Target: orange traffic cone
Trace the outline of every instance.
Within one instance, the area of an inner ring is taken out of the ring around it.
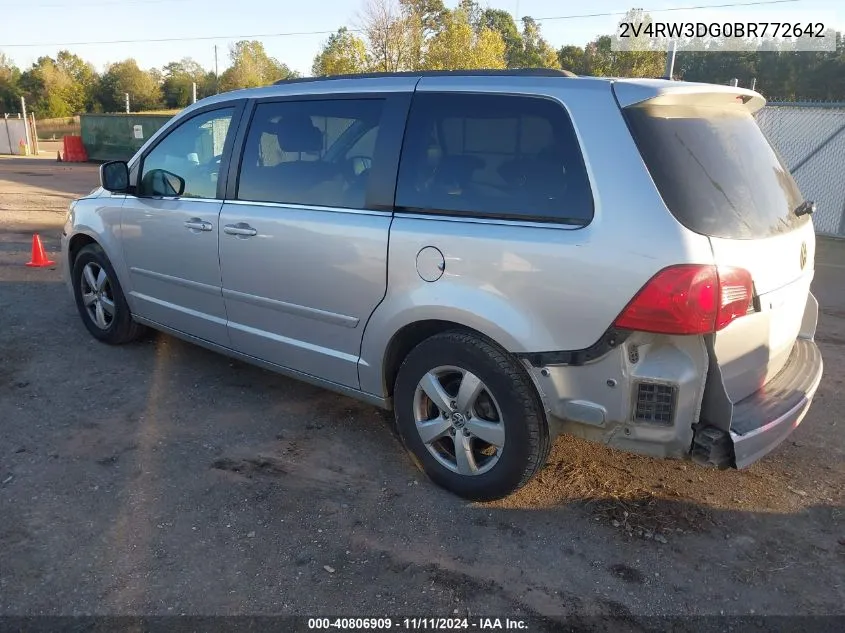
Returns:
[[[34,234],[32,240],[32,248],[31,261],[26,263],[26,266],[31,267],[49,267],[55,265],[55,261],[49,260],[46,254],[40,237],[38,234]]]

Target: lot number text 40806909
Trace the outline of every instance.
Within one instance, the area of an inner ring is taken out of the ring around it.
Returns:
[[[308,628],[312,630],[319,630],[342,629],[355,631],[366,630],[424,631],[477,630],[514,630],[529,631],[528,623],[522,619],[488,617],[456,618],[418,617],[404,618],[376,617],[372,618],[308,618]]]

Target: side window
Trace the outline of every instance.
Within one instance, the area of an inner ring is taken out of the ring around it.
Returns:
[[[264,102],[256,107],[246,140],[238,184],[237,199],[247,201],[284,203],[347,208],[363,208],[373,161],[373,151],[378,135],[384,101],[379,99],[328,99],[322,100]]]
[[[373,128],[361,136],[347,152],[346,154],[347,160],[357,156],[372,159],[374,154],[377,128]]]
[[[177,193],[173,188],[174,180],[171,173],[184,180],[185,186],[182,198],[217,198],[217,183],[223,151],[235,108],[226,108],[200,114],[182,123],[172,131],[144,158],[139,189],[140,195],[153,196],[173,196]]]
[[[593,217],[593,198],[581,151],[568,114],[560,104],[545,98],[500,95],[417,93],[414,97],[403,147],[395,204],[404,210],[587,224]]]

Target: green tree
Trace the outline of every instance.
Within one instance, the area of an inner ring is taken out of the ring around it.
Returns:
[[[368,63],[366,45],[362,39],[349,32],[346,27],[342,27],[325,42],[321,50],[315,58],[312,67],[312,75],[321,76],[362,73],[368,69]]]
[[[522,51],[522,38],[512,16],[508,11],[488,8],[482,11],[479,20],[479,26],[498,32],[504,42],[506,51],[505,56],[508,69],[517,67],[518,59]]]
[[[189,56],[177,62],[171,62],[163,67],[162,91],[165,105],[169,108],[184,108],[192,102],[193,92],[193,83],[197,84],[197,98],[201,99],[214,93],[214,75],[205,70],[201,65]]]
[[[573,45],[567,45],[560,48],[557,54],[559,63],[562,69],[572,72],[578,75],[586,74],[586,53],[581,47]]]
[[[466,14],[467,20],[473,30],[480,31],[482,27],[481,23],[483,11],[481,7],[476,0],[459,0],[458,4],[456,8],[460,10]]]
[[[443,28],[429,41],[424,61],[425,68],[433,70],[494,68],[506,68],[505,45],[499,32],[484,27],[475,32],[470,21],[470,15],[461,7],[446,14],[443,19]]]
[[[625,77],[641,77],[654,78],[661,77],[665,69],[666,52],[662,51],[638,50],[613,51],[612,46],[612,36],[605,35],[599,37],[585,47],[585,74],[596,76]]]
[[[525,15],[522,19],[523,26],[521,37],[520,47],[515,52],[509,64],[514,68],[560,68],[557,53],[541,35],[540,25],[531,17]]]
[[[223,73],[220,79],[220,89],[223,91],[264,86],[269,85],[277,81],[299,76],[286,65],[271,57],[267,54],[262,43],[256,40],[236,42],[230,49],[231,66]]]
[[[4,53],[0,52],[0,114],[19,111],[19,105],[20,89],[19,84],[21,71],[14,64]]]
[[[443,19],[449,11],[442,0],[398,0],[401,12],[405,15],[416,15],[419,19],[419,23],[422,33],[424,39],[430,38],[441,29]]]
[[[98,78],[93,66],[76,55],[66,51],[60,51],[55,59],[43,55],[20,77],[19,86],[26,97],[30,107],[39,117],[64,117],[86,112],[92,108]]]
[[[94,97],[99,78],[94,66],[80,57],[66,50],[62,50],[58,53],[55,63],[57,69],[72,80],[73,86],[66,94],[67,103],[74,114],[79,114],[92,110]]]
[[[604,35],[597,38],[585,47],[584,71],[588,74],[598,76],[631,77],[643,77],[654,78],[661,77],[665,70],[666,52],[652,48],[653,42],[643,32],[640,36],[622,39],[617,36]],[[651,16],[640,9],[632,9],[627,12],[623,21],[646,26],[652,22]]]
[[[52,58],[43,55],[28,69],[21,75],[19,86],[26,98],[29,109],[41,118],[64,117],[74,114],[75,98],[78,92],[72,78],[58,66]],[[84,108],[84,103],[79,106]]]
[[[161,76],[159,72],[155,70],[145,71],[140,69],[136,61],[132,58],[109,65],[101,78],[97,92],[97,97],[104,112],[122,112],[125,108],[125,94],[129,93],[131,110],[135,112],[160,109],[163,105],[163,101],[160,80]]]
[[[427,45],[433,36],[443,28],[443,21],[448,12],[442,0],[399,0],[399,14],[395,21],[394,31],[401,33],[406,43],[405,49],[404,67],[411,70],[417,70],[423,68]]]
[[[724,84],[734,78],[738,79],[740,86],[749,87],[756,81],[756,89],[771,99],[784,100],[820,100],[839,101],[845,99],[845,46],[840,33],[833,33],[837,43],[837,51],[829,52],[795,51],[773,45],[767,45],[761,50],[722,51],[724,43],[719,40],[694,42],[698,46],[707,50],[682,50],[678,53],[675,64],[675,76],[685,80]],[[686,40],[685,46],[693,42]]]

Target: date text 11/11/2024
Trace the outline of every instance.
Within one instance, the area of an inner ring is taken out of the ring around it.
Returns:
[[[448,618],[428,617],[414,617],[396,618],[384,617],[364,618],[308,618],[308,626],[309,630],[330,630],[335,629],[355,631],[369,630],[416,631],[491,630],[513,630],[530,631],[527,620],[517,618],[485,617],[475,617],[471,618],[459,617]]]

